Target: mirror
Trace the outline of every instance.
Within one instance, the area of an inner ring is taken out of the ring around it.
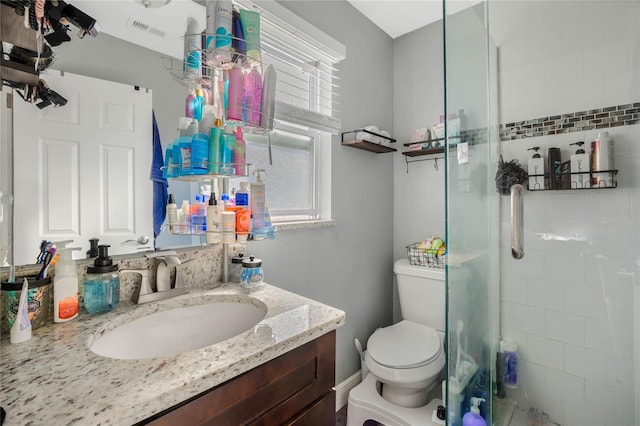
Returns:
[[[163,66],[163,54],[101,32],[96,38],[88,37],[79,40],[73,29],[69,34],[72,40],[53,49],[55,57],[53,69],[149,89],[153,92],[152,103],[163,147],[167,146],[178,134],[177,128],[178,120],[184,113],[184,101],[188,92],[186,87],[176,81]],[[180,236],[169,235],[164,229],[155,242],[156,249],[163,249],[201,244],[200,237]],[[197,185],[185,182],[169,181],[169,192],[173,194],[178,203],[184,199],[191,199],[191,193],[197,191]],[[14,258],[16,265],[34,263],[40,241],[33,241],[33,258]],[[131,253],[140,253],[139,244],[127,243]],[[12,232],[15,238],[20,238],[21,229],[10,230],[4,229],[2,235]],[[3,148],[0,153],[5,155],[7,132],[3,128],[2,135]],[[81,209],[95,209],[94,205],[81,205]],[[148,215],[152,218],[152,205],[148,206]],[[18,97],[14,97],[14,102],[25,102]],[[148,155],[151,156],[151,141],[149,141]],[[8,222],[4,220],[1,227],[6,228]],[[100,16],[94,13],[96,19],[100,22]],[[34,116],[39,109],[34,106]],[[153,188],[149,180],[149,192]],[[151,243],[154,235],[149,235]],[[0,179],[5,179],[3,172]],[[163,8],[155,10],[161,12]]]

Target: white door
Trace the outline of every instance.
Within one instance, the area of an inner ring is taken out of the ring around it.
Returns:
[[[152,184],[149,178],[152,147],[152,96],[150,91],[122,84],[74,74],[51,70],[42,77],[51,88],[67,99],[67,105],[60,107],[49,106],[41,110],[15,97],[14,108],[15,264],[35,263],[41,240],[59,241],[73,240],[72,246],[81,247],[82,251],[73,253],[75,258],[83,258],[89,247],[89,238],[98,237],[101,244],[109,244],[111,254],[135,252],[144,247],[151,249],[153,242],[152,197]],[[149,236],[149,243],[144,246],[126,240],[135,240],[141,235]]]

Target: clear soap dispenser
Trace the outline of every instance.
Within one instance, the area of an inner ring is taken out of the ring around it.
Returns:
[[[540,147],[533,147],[527,150],[533,150],[534,152],[533,157],[528,160],[528,170],[527,170],[529,177],[529,190],[544,190],[545,188],[544,184],[545,180],[544,176],[545,172],[544,167],[544,160],[538,152],[540,149]]]
[[[94,266],[88,266],[86,280],[84,284],[84,308],[89,314],[93,314],[112,310],[119,302],[120,284],[117,264],[113,264],[112,258],[108,254],[109,245],[98,245],[99,254],[94,262]]]

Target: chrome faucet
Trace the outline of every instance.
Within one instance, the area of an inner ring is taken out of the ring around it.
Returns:
[[[145,255],[145,257],[154,260],[155,274],[156,279],[155,292],[149,281],[149,273],[148,269],[136,270],[138,269],[125,270],[121,270],[122,273],[137,273],[141,275],[142,279],[140,287],[133,293],[132,300],[134,303],[139,304],[160,300],[188,293],[188,290],[185,285],[182,269],[178,267],[191,261],[181,263],[177,256],[175,251],[164,251]],[[171,268],[175,268],[174,282],[171,286]]]

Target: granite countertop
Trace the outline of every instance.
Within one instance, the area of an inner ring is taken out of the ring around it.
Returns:
[[[77,319],[61,324],[51,324],[34,330],[31,341],[12,345],[5,336],[0,343],[0,405],[8,412],[4,425],[123,425],[134,424],[283,354],[341,326],[345,320],[345,312],[267,284],[247,296],[238,284],[223,284],[216,287],[193,289],[187,295],[137,306],[126,300],[111,312],[92,316],[81,313]],[[214,345],[176,355],[140,360],[118,360],[99,356],[88,349],[88,342],[98,330],[102,332],[144,315],[169,309],[220,300],[240,300],[250,296],[267,306],[266,316],[258,325],[235,337]]]

